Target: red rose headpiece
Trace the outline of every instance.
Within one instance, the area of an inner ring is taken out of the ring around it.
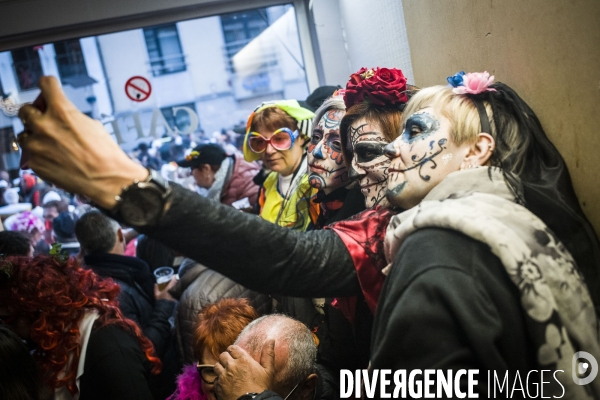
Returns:
[[[401,70],[393,68],[378,68],[372,69],[362,68],[357,72],[351,75],[346,87],[344,95],[344,101],[347,109],[356,104],[366,100],[365,97],[373,104],[384,106],[385,105],[405,104],[408,100],[406,83],[407,81]]]

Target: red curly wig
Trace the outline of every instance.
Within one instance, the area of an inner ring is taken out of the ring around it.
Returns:
[[[210,303],[204,306],[199,314],[199,321],[193,333],[194,350],[194,354],[198,360],[202,359],[204,348],[208,348],[212,355],[217,359],[222,352],[226,351],[227,347],[233,344],[238,336],[244,328],[248,324],[259,317],[259,315],[246,298],[224,298],[214,303]]]
[[[152,365],[152,374],[158,374],[161,369],[161,362],[155,355],[152,343],[144,336],[135,322],[124,317],[118,306],[117,297],[121,288],[110,279],[103,279],[90,270],[83,269],[73,257],[66,260],[50,256],[39,256],[32,259],[24,257],[10,257],[0,260],[0,306],[8,308],[13,320],[4,321],[10,325],[17,316],[31,321],[30,337],[37,347],[34,352],[34,357],[38,362],[49,385],[54,389],[65,385],[73,395],[77,392],[76,377],[81,348],[79,344],[80,335],[78,323],[88,309],[96,309],[99,316],[94,325],[94,330],[114,323],[138,339],[142,350]],[[65,377],[59,378],[59,373],[67,366]],[[70,353],[74,356],[72,362],[67,365]]]

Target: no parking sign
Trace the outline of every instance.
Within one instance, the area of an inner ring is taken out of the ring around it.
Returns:
[[[135,76],[129,79],[128,79],[125,85],[125,90],[127,97],[134,101],[138,102],[142,102],[146,100],[150,97],[152,90],[150,82],[145,78],[141,76]]]

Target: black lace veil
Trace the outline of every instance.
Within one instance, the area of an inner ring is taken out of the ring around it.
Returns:
[[[596,310],[600,310],[600,244],[593,228],[581,209],[566,165],[561,155],[546,135],[539,120],[531,108],[519,97],[515,91],[505,84],[499,82],[491,85],[497,92],[486,92],[472,97],[489,102],[493,113],[492,123],[496,126],[496,146],[500,153],[512,155],[502,161],[492,158],[492,163],[519,176],[521,182],[524,205],[542,220],[557,236],[573,256],[587,283]],[[524,135],[521,149],[508,149],[509,144],[503,134],[513,128],[516,123],[519,135]],[[515,187],[511,182],[509,177],[508,183]]]

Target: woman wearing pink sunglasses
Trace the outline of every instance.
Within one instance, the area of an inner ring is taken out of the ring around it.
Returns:
[[[296,100],[285,100],[261,104],[249,117],[244,145],[244,156],[247,161],[261,160],[264,168],[271,171],[264,182],[259,195],[260,217],[281,226],[304,231],[317,216],[318,211],[309,199],[317,192],[308,184],[307,166],[304,150],[312,130],[311,122],[314,115],[311,111],[300,106]]]

